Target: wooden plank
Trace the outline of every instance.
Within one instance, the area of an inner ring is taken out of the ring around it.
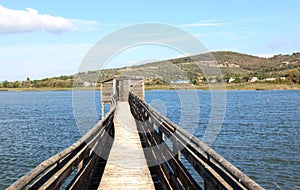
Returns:
[[[197,153],[201,153],[197,149],[193,149],[196,153],[191,152],[191,150],[186,147],[185,149],[186,151],[184,156],[190,158],[188,159],[192,164],[193,166],[197,165],[198,170],[201,165],[203,169],[198,171],[202,177],[206,180],[206,187],[224,189],[224,187],[230,189],[232,184],[228,184],[226,180],[228,179],[232,182],[236,180],[229,175],[224,173],[222,169],[216,165],[212,164],[206,157],[201,155],[201,159],[199,159]],[[176,139],[182,135],[183,138],[178,139],[179,141],[183,140],[182,147],[184,147],[185,143],[188,147],[192,145],[190,139],[195,142],[192,135],[188,134],[183,130],[156,112],[150,107],[140,100],[134,96],[131,96],[133,107],[137,108],[138,112],[143,112],[143,108],[147,109],[148,113],[152,116],[152,120],[156,125],[161,127],[160,130],[169,137],[173,137],[173,141],[171,140],[175,148],[178,146],[176,140],[174,142],[174,138]],[[209,155],[213,155],[215,153],[208,148],[203,150],[204,151],[210,150]],[[238,184],[233,186],[243,189],[243,188],[238,182],[233,184]],[[138,114],[142,119],[143,114]],[[180,133],[183,132],[183,134]]]
[[[106,165],[105,170],[98,188],[99,189],[155,189],[152,179],[144,154],[141,144],[136,125],[135,121],[131,114],[129,106],[127,102],[118,102],[117,108],[114,120],[115,133],[114,142]]]
[[[95,161],[95,156],[93,156],[88,160],[87,161],[86,165],[82,168],[80,169],[79,174],[78,172],[76,179],[71,183],[73,184],[69,184],[68,189],[81,189],[85,180],[85,176],[89,174],[91,172],[92,168],[93,165],[94,167]]]
[[[232,189],[230,185],[217,173],[203,160],[198,158],[194,152],[193,152],[188,148],[185,146],[189,146],[188,141],[184,141],[185,143],[181,142],[182,140],[175,136],[177,134],[171,133],[167,128],[163,127],[165,125],[161,125],[159,129],[160,130],[167,135],[173,144],[181,149],[182,149],[181,152],[192,165],[195,169],[208,185],[207,184],[207,188],[211,187],[214,189]]]
[[[105,82],[103,82],[101,84],[101,102],[109,102],[114,91],[113,86],[113,80]]]
[[[47,181],[39,188],[42,189],[58,189],[65,180],[72,172],[75,168],[76,165],[82,160],[84,155],[86,155],[85,152],[89,149],[85,149],[80,150],[73,158],[58,171]]]
[[[159,189],[167,190],[172,189],[171,185],[169,182],[168,178],[169,178],[164,171],[164,166],[163,168],[162,164],[157,164],[158,160],[162,159],[161,158],[161,157],[157,155],[157,151],[154,150],[158,147],[153,146],[156,147],[152,149],[143,149],[145,150],[149,150],[145,153],[147,157],[148,166],[149,165],[156,168],[156,173],[154,173],[158,176],[160,187]],[[146,129],[142,126],[143,122],[141,122],[137,121],[137,126],[140,133],[143,137],[145,145],[145,148],[152,147],[153,141],[153,139],[148,137],[149,135],[146,131]]]
[[[104,159],[99,157],[99,154],[97,155],[101,150],[101,156],[108,154],[111,148],[112,142],[112,140],[108,133],[104,133],[104,135],[100,138],[99,139],[98,144],[96,150],[96,152],[92,152],[88,159],[86,160],[85,160],[84,164],[80,170],[77,175],[73,180],[68,186],[68,189],[82,189],[86,189],[88,188],[90,184],[92,179],[90,178],[92,171],[93,171],[96,164],[100,160],[104,160]],[[111,127],[109,122],[108,124],[110,126],[107,130],[111,130]],[[105,142],[105,146],[103,146],[104,144]],[[99,176],[100,178],[103,176]]]
[[[75,143],[66,149],[39,164],[38,166],[19,179],[9,187],[6,189],[10,190],[23,189],[30,183],[38,178],[38,176],[44,174],[42,173],[47,171],[46,170],[50,168],[57,163],[58,163],[67,156],[74,151],[76,151],[81,146],[87,142],[91,142],[90,141],[101,128],[102,128],[103,122],[111,118],[115,111],[115,107],[113,106],[109,113],[107,114],[105,118],[98,123],[80,139]]]
[[[204,152],[217,163],[216,167],[213,167],[214,169],[219,168],[218,171],[225,170],[229,175],[227,176],[231,179],[233,179],[239,183],[241,187],[243,186],[249,189],[263,189],[263,188],[250,178],[244,174],[225,159],[209,147],[202,142],[197,138],[187,132],[183,129],[178,126],[168,119],[163,116],[159,113],[154,110],[148,105],[143,101],[137,97],[133,95],[132,95],[131,99],[133,99],[134,104],[137,104],[136,107],[141,107],[141,106],[145,107],[152,116],[155,117],[159,118],[160,122],[163,122],[167,124],[166,126],[169,126],[175,129],[173,131],[183,136],[187,139],[188,139],[188,144],[193,144],[197,145],[197,149],[202,151]],[[220,167],[224,168],[222,170]]]
[[[139,126],[143,127],[144,131],[143,132],[147,134],[151,134],[152,135],[147,138],[151,139],[152,143],[149,147],[160,147],[155,154],[159,156],[160,155],[164,158],[164,162],[168,162],[168,163],[171,167],[174,173],[172,176],[169,176],[169,179],[173,180],[173,186],[177,187],[176,183],[174,183],[174,179],[173,176],[177,177],[176,181],[178,181],[187,189],[201,189],[200,187],[195,181],[192,177],[187,170],[179,160],[175,159],[173,153],[167,145],[167,144],[162,141],[161,140],[160,134],[156,131],[152,125],[150,125],[148,121],[147,122],[143,122],[144,125],[139,125]]]
[[[72,158],[62,165],[57,172],[50,177],[40,188],[43,189],[58,189],[61,185],[71,173],[80,162],[88,156],[87,152],[92,151],[98,147],[103,147],[101,143],[99,144],[98,145],[97,141],[99,142],[103,140],[102,138],[107,135],[105,132],[105,128],[109,126],[110,126],[110,122],[108,120],[105,127],[101,128],[101,129],[97,135],[87,144],[79,150],[76,154],[77,155],[72,155],[71,154]],[[89,148],[93,147],[91,150]]]

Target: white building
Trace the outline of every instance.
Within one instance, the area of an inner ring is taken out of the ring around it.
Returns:
[[[232,77],[229,77],[231,78],[227,81],[230,83],[236,80]]]
[[[275,81],[277,79],[275,78],[267,78],[264,80],[270,82],[271,81]]]
[[[254,82],[258,81],[258,78],[256,77],[250,77],[249,80],[250,82]]]

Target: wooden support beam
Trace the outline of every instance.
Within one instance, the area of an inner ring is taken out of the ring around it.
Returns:
[[[157,126],[159,126],[159,137],[161,140],[164,133],[172,142],[173,144],[173,151],[179,152],[180,151],[195,168],[198,172],[204,179],[206,188],[219,189],[228,189],[232,188],[237,189],[264,189],[261,187],[251,179],[210,148],[198,139],[181,128],[154,110],[142,100],[133,94],[130,94],[129,99],[130,105],[132,106],[132,110],[137,110],[134,113],[138,120],[143,120],[143,115],[147,114],[139,114],[140,110],[146,110],[143,112],[148,112],[147,116]],[[181,147],[177,147],[179,143]],[[178,154],[179,159],[181,154]]]

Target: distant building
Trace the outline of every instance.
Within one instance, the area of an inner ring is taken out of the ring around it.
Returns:
[[[275,78],[267,78],[264,80],[270,82],[271,81],[275,81],[277,79]]]
[[[230,80],[229,78],[228,83],[230,83],[236,80],[232,77],[230,77]]]
[[[256,77],[249,77],[249,82],[257,82],[258,80],[258,78]]]
[[[85,87],[90,87],[91,85],[91,83],[89,82],[84,82],[83,85]]]
[[[186,84],[190,83],[190,80],[175,80],[177,81],[173,81],[170,83],[175,84]]]
[[[289,65],[289,62],[285,61],[286,62],[281,62],[279,66],[279,67],[283,67]]]
[[[85,87],[96,87],[97,83],[84,82],[83,85]]]
[[[198,77],[198,82],[201,83],[206,82],[205,78],[203,77]]]
[[[208,82],[211,83],[216,83],[217,81],[217,79],[216,78],[212,78],[211,80],[210,78]]]

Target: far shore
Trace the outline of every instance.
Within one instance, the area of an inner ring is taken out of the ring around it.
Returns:
[[[145,85],[145,90],[300,90],[300,84],[286,84],[264,83],[229,83],[219,84],[213,83],[209,85],[207,84],[194,85],[190,84],[177,84],[173,85],[169,84],[157,85]],[[85,87],[77,88],[79,87],[73,88],[60,88],[50,87],[46,87],[44,88],[0,88],[0,92],[6,91],[13,92],[36,91],[57,91],[80,90],[97,90],[101,88],[99,87]]]

